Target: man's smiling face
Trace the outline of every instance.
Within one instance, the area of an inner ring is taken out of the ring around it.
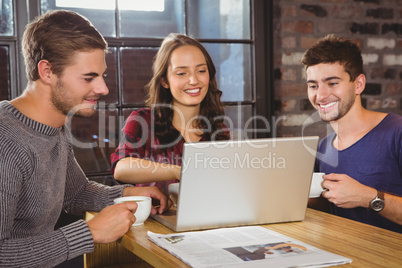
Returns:
[[[72,114],[70,115],[81,117],[91,117],[95,112],[97,101],[100,96],[108,94],[108,89],[104,80],[104,74],[106,70],[105,55],[104,51],[100,49],[97,49],[89,52],[77,52],[74,56],[73,64],[66,67],[65,68],[60,76],[55,75],[52,84],[51,100],[55,109],[65,115]]]
[[[308,96],[310,101],[314,107],[319,113],[323,121],[329,122],[338,120],[348,113],[356,101],[355,82],[351,82],[349,74],[345,71],[343,66],[338,63],[322,63],[308,67],[306,71],[307,76]]]

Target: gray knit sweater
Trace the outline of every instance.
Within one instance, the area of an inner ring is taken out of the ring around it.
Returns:
[[[79,215],[88,210],[98,211],[107,206],[112,204],[114,198],[121,196],[124,186],[109,187],[88,180],[76,161],[68,138],[70,134],[65,127],[55,128],[39,123],[25,116],[7,101],[1,101],[0,106],[0,267],[52,267],[64,261],[89,252],[93,251],[93,240],[87,224],[82,220],[73,223],[57,230],[54,227],[62,210],[74,214]]]

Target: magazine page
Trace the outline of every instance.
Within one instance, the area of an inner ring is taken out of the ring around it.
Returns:
[[[188,232],[165,235],[148,232],[149,239],[187,264],[193,267],[300,267],[324,267],[338,265],[352,262],[352,260],[311,246],[263,227],[257,226],[248,226],[244,227],[226,228],[195,232]]]

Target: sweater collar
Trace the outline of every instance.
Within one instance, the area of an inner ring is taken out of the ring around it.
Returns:
[[[15,107],[8,101],[1,101],[0,104],[0,108],[5,110],[14,115],[20,122],[36,131],[41,133],[45,135],[52,136],[58,133],[63,127],[59,128],[55,128],[41,123],[31,119],[23,114]]]

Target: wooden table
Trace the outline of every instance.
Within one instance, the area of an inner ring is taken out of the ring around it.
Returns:
[[[402,267],[402,234],[364,224],[311,209],[307,209],[305,221],[297,222],[263,225],[262,226],[318,248],[352,259],[352,263],[339,266],[344,268],[355,267]],[[118,243],[104,245],[98,245],[93,253],[86,255],[84,260],[87,268],[102,267],[105,258],[115,258],[115,262],[122,264],[136,262],[138,267],[175,267],[190,267],[149,240],[147,235],[147,231],[164,234],[174,233],[170,230],[152,219],[148,219],[143,226],[132,227]],[[90,217],[95,214],[90,212],[86,215]]]

